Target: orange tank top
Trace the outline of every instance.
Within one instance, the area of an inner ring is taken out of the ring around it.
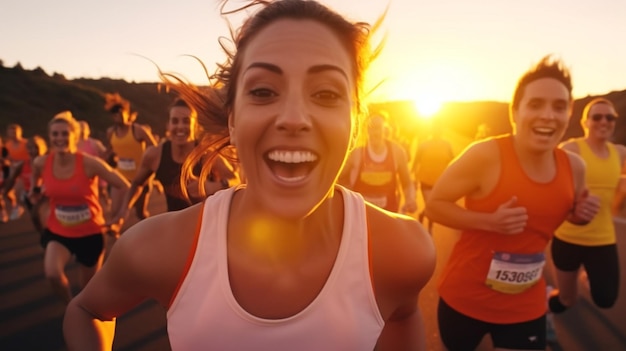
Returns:
[[[442,299],[457,311],[472,318],[491,323],[517,323],[538,318],[546,313],[545,284],[542,275],[545,249],[555,230],[567,217],[574,203],[574,185],[569,159],[565,151],[557,149],[553,152],[556,165],[556,176],[548,183],[538,183],[527,176],[520,163],[514,149],[512,136],[506,135],[495,138],[499,148],[501,168],[498,183],[490,194],[480,199],[466,198],[466,209],[479,212],[493,212],[503,203],[515,196],[519,206],[526,207],[528,215],[527,226],[521,234],[507,235],[493,232],[474,230],[463,231],[459,240],[455,246],[440,278],[439,293]]]
[[[8,151],[8,159],[12,161],[12,162],[17,161],[23,161],[28,162],[30,158],[27,147],[27,140],[23,139],[16,141],[11,140],[6,140],[5,145]]]
[[[50,212],[47,223],[49,230],[58,235],[73,238],[77,238],[100,233],[105,222],[102,208],[98,200],[98,194],[97,177],[88,178],[84,170],[84,156],[80,152],[75,154],[75,169],[71,178],[63,179],[56,178],[53,173],[53,161],[56,153],[52,153],[47,156],[42,174],[44,193],[49,198]]]

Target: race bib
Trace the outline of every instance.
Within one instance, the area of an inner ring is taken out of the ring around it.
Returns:
[[[486,285],[492,289],[503,293],[512,294],[517,294],[526,290],[538,282],[542,275],[543,266],[545,265],[545,257],[544,253],[528,254],[516,254],[500,252],[496,252],[493,256],[490,266],[486,281]]]
[[[385,196],[367,196],[363,195],[364,199],[369,202],[381,208],[385,208],[385,207],[387,204],[387,197]]]
[[[84,205],[68,206],[57,205],[54,210],[55,216],[60,223],[65,227],[69,227],[78,225],[86,222],[91,219],[91,213],[88,206],[85,203]]]
[[[136,164],[134,159],[122,158],[121,157],[118,161],[118,169],[124,171],[134,171],[136,168]]]

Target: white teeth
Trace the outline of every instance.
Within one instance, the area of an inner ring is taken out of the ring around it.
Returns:
[[[295,163],[312,162],[317,160],[317,156],[311,152],[305,151],[281,151],[275,150],[268,153],[268,158],[273,161],[287,163]]]
[[[539,128],[535,128],[535,132],[536,131],[540,133],[550,133],[554,132],[554,129],[550,128],[545,128],[537,127]]]

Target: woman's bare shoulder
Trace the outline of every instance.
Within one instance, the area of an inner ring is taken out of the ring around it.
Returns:
[[[368,205],[367,213],[372,251],[372,263],[375,286],[383,289],[377,291],[413,291],[417,294],[431,277],[435,266],[435,248],[430,234],[414,219],[403,215],[393,214]]]
[[[141,288],[153,293],[155,298],[163,304],[167,304],[184,271],[187,260],[192,252],[201,219],[202,204],[198,204],[180,211],[168,212],[153,216],[139,222],[128,229],[114,245],[110,259],[126,262],[119,268],[131,270]]]

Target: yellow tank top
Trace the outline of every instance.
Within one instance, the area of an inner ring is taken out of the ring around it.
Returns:
[[[555,234],[556,237],[566,242],[578,245],[587,246],[595,246],[608,245],[616,243],[616,238],[611,209],[611,205],[619,180],[621,172],[620,162],[620,157],[613,144],[607,143],[609,153],[609,157],[605,159],[600,158],[593,153],[587,143],[582,138],[575,141],[579,147],[580,155],[586,163],[586,176],[587,186],[591,194],[599,196],[601,203],[599,212],[589,224],[585,225],[575,225],[565,221],[557,230]]]
[[[118,137],[116,133],[112,133],[110,142],[113,150],[118,155],[118,163],[117,170],[131,182],[136,173],[145,148],[144,143],[141,142],[135,139],[134,134],[134,130],[135,126],[133,125],[127,133],[123,137]]]

